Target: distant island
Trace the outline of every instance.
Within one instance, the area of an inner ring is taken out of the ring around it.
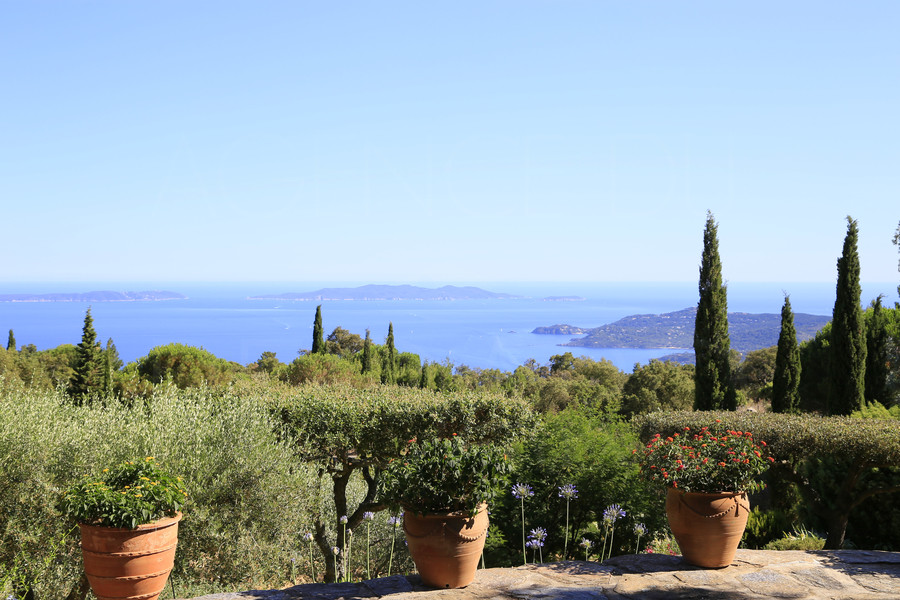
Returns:
[[[137,292],[129,291],[122,292],[110,291],[92,291],[81,293],[19,294],[0,294],[0,302],[134,302],[172,300],[179,300],[188,299],[184,294],[168,291],[141,291]]]
[[[461,287],[448,285],[438,288],[427,288],[409,285],[375,285],[371,284],[353,288],[324,288],[316,291],[297,293],[285,293],[273,295],[251,296],[252,300],[328,301],[345,300],[362,300],[366,301],[381,300],[470,300],[493,299],[517,299],[522,297],[509,294],[491,292],[476,287],[468,286]]]
[[[560,346],[602,348],[692,348],[696,307],[657,315],[648,314],[627,316],[613,323],[594,328],[582,328],[565,325],[535,328],[531,333],[540,334],[571,335],[582,334],[586,337],[574,339]],[[776,345],[780,331],[781,314],[728,313],[731,347],[743,353]],[[830,321],[832,317],[795,313],[794,322],[799,342],[811,339],[817,331]]]

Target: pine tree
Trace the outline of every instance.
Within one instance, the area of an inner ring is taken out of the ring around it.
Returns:
[[[773,382],[772,411],[778,413],[799,413],[799,403],[800,399],[799,388],[801,370],[800,353],[794,322],[794,318],[789,298],[786,295],[781,314],[781,329],[778,341],[775,363]]]
[[[15,352],[17,347],[15,338],[14,333],[12,329],[9,330],[8,342],[6,348],[7,351]]]
[[[694,346],[696,360],[695,375],[695,397],[694,406],[696,410],[736,410],[737,398],[731,375],[730,354],[730,340],[728,330],[726,288],[722,280],[722,266],[718,251],[717,228],[712,213],[708,211],[704,237],[699,283],[700,297],[695,321]]]
[[[383,384],[394,384],[396,380],[396,373],[395,369],[396,361],[396,351],[394,345],[394,335],[392,322],[390,322],[388,334],[385,343],[385,347],[383,350],[381,380]]]
[[[326,351],[326,347],[324,339],[324,331],[322,322],[321,305],[318,305],[316,311],[313,329],[312,354],[324,354]]]
[[[362,354],[362,373],[367,373],[371,372],[373,368],[372,357],[372,346],[370,330],[366,328],[366,334]]]
[[[887,320],[883,310],[882,302],[883,296],[879,295],[872,304],[872,311],[866,325],[866,349],[865,384],[864,388],[865,400],[867,404],[878,402],[884,405],[889,405],[890,395],[888,383],[889,374],[888,341]]]
[[[76,347],[74,370],[70,383],[69,393],[79,404],[93,395],[100,392],[102,384],[101,357],[101,347],[98,341],[93,325],[93,319],[91,315],[91,308],[89,307],[86,312],[83,328],[82,340]]]
[[[861,305],[860,266],[857,248],[858,232],[857,222],[848,216],[848,228],[844,242],[842,256],[837,261],[838,277],[832,324],[832,338],[831,383],[833,394],[833,405],[828,409],[829,414],[847,415],[863,407],[865,400],[866,334]]]
[[[115,372],[122,366],[122,362],[120,358],[116,347],[111,337],[109,338],[106,345],[106,349],[102,352],[103,356],[103,392],[105,397],[112,397],[114,392]]]

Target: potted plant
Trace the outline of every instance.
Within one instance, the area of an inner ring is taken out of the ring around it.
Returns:
[[[171,476],[160,468],[152,456],[140,460],[123,462],[113,469],[104,469],[99,477],[88,477],[68,490],[62,499],[63,512],[78,523],[81,531],[84,569],[94,594],[100,600],[116,598],[140,598],[144,600],[155,600],[162,591],[173,566],[181,509],[187,497],[180,478]]]
[[[654,482],[660,483],[667,488],[666,511],[670,526],[686,560],[700,567],[718,568],[730,565],[745,529],[750,509],[748,493],[765,487],[759,479],[774,459],[766,454],[766,442],[755,440],[751,432],[728,430],[719,432],[719,419],[712,431],[708,426],[693,432],[689,426],[667,438],[657,433],[641,451],[640,460],[641,473]]]
[[[403,525],[411,555],[424,582],[435,587],[446,588],[464,587],[473,580],[483,549],[488,526],[487,504],[504,483],[509,468],[505,454],[497,446],[468,443],[454,434],[449,438],[421,441],[411,440],[404,455],[390,463],[380,479],[380,497],[390,505],[403,507]]]

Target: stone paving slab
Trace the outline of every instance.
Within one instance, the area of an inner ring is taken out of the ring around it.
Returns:
[[[426,587],[417,576],[395,576],[355,583],[298,585],[280,590],[260,590],[207,595],[193,600],[346,600],[361,599],[409,600],[761,600],[772,598],[790,600],[900,600],[900,553],[869,551],[769,551],[739,550],[731,566],[720,569],[702,569],[688,564],[679,556],[646,554],[615,557],[602,563],[571,561],[513,568],[480,570],[473,583],[463,589],[445,590]]]

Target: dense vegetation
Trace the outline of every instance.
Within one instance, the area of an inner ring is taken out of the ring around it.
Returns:
[[[409,570],[410,564],[389,511],[377,492],[380,473],[411,438],[453,434],[506,449],[512,466],[510,483],[528,484],[534,494],[519,500],[506,490],[493,504],[486,560],[489,566],[520,564],[521,507],[528,527],[547,529],[543,559],[596,557],[608,539],[613,554],[669,547],[661,494],[639,477],[632,453],[650,433],[704,424],[715,418],[767,441],[778,461],[768,480],[772,493],[754,498],[755,508],[744,543],[752,547],[790,547],[795,543],[900,550],[900,507],[883,500],[900,490],[900,305],[886,308],[879,297],[859,317],[864,353],[863,397],[850,418],[829,416],[849,411],[834,380],[836,336],[849,334],[828,324],[810,341],[793,346],[789,301],[782,314],[782,344],[741,355],[732,349],[714,376],[720,406],[732,389],[739,412],[692,412],[697,392],[695,367],[654,360],[625,374],[610,363],[561,352],[542,365],[532,359],[511,372],[425,361],[394,346],[393,327],[383,345],[338,327],[327,336],[318,328],[308,349],[286,364],[269,351],[247,366],[226,361],[202,349],[173,343],[155,348],[134,362],[122,364],[112,340],[101,346],[90,310],[86,313],[80,343],[46,350],[19,344],[10,330],[6,349],[0,348],[0,524],[0,597],[43,599],[79,596],[82,586],[76,529],[60,516],[61,491],[82,477],[131,458],[153,456],[169,471],[182,475],[188,494],[174,579],[180,597],[226,590],[278,587],[301,581],[363,577],[363,551],[371,551],[371,577]],[[604,526],[604,512],[616,504],[628,515],[610,525]],[[707,336],[723,335],[718,325],[704,328]],[[709,339],[707,347],[728,348],[721,340]],[[335,547],[348,550],[336,560],[329,551]],[[579,493],[563,497],[562,487],[573,486]],[[708,289],[724,291],[711,274]]]

